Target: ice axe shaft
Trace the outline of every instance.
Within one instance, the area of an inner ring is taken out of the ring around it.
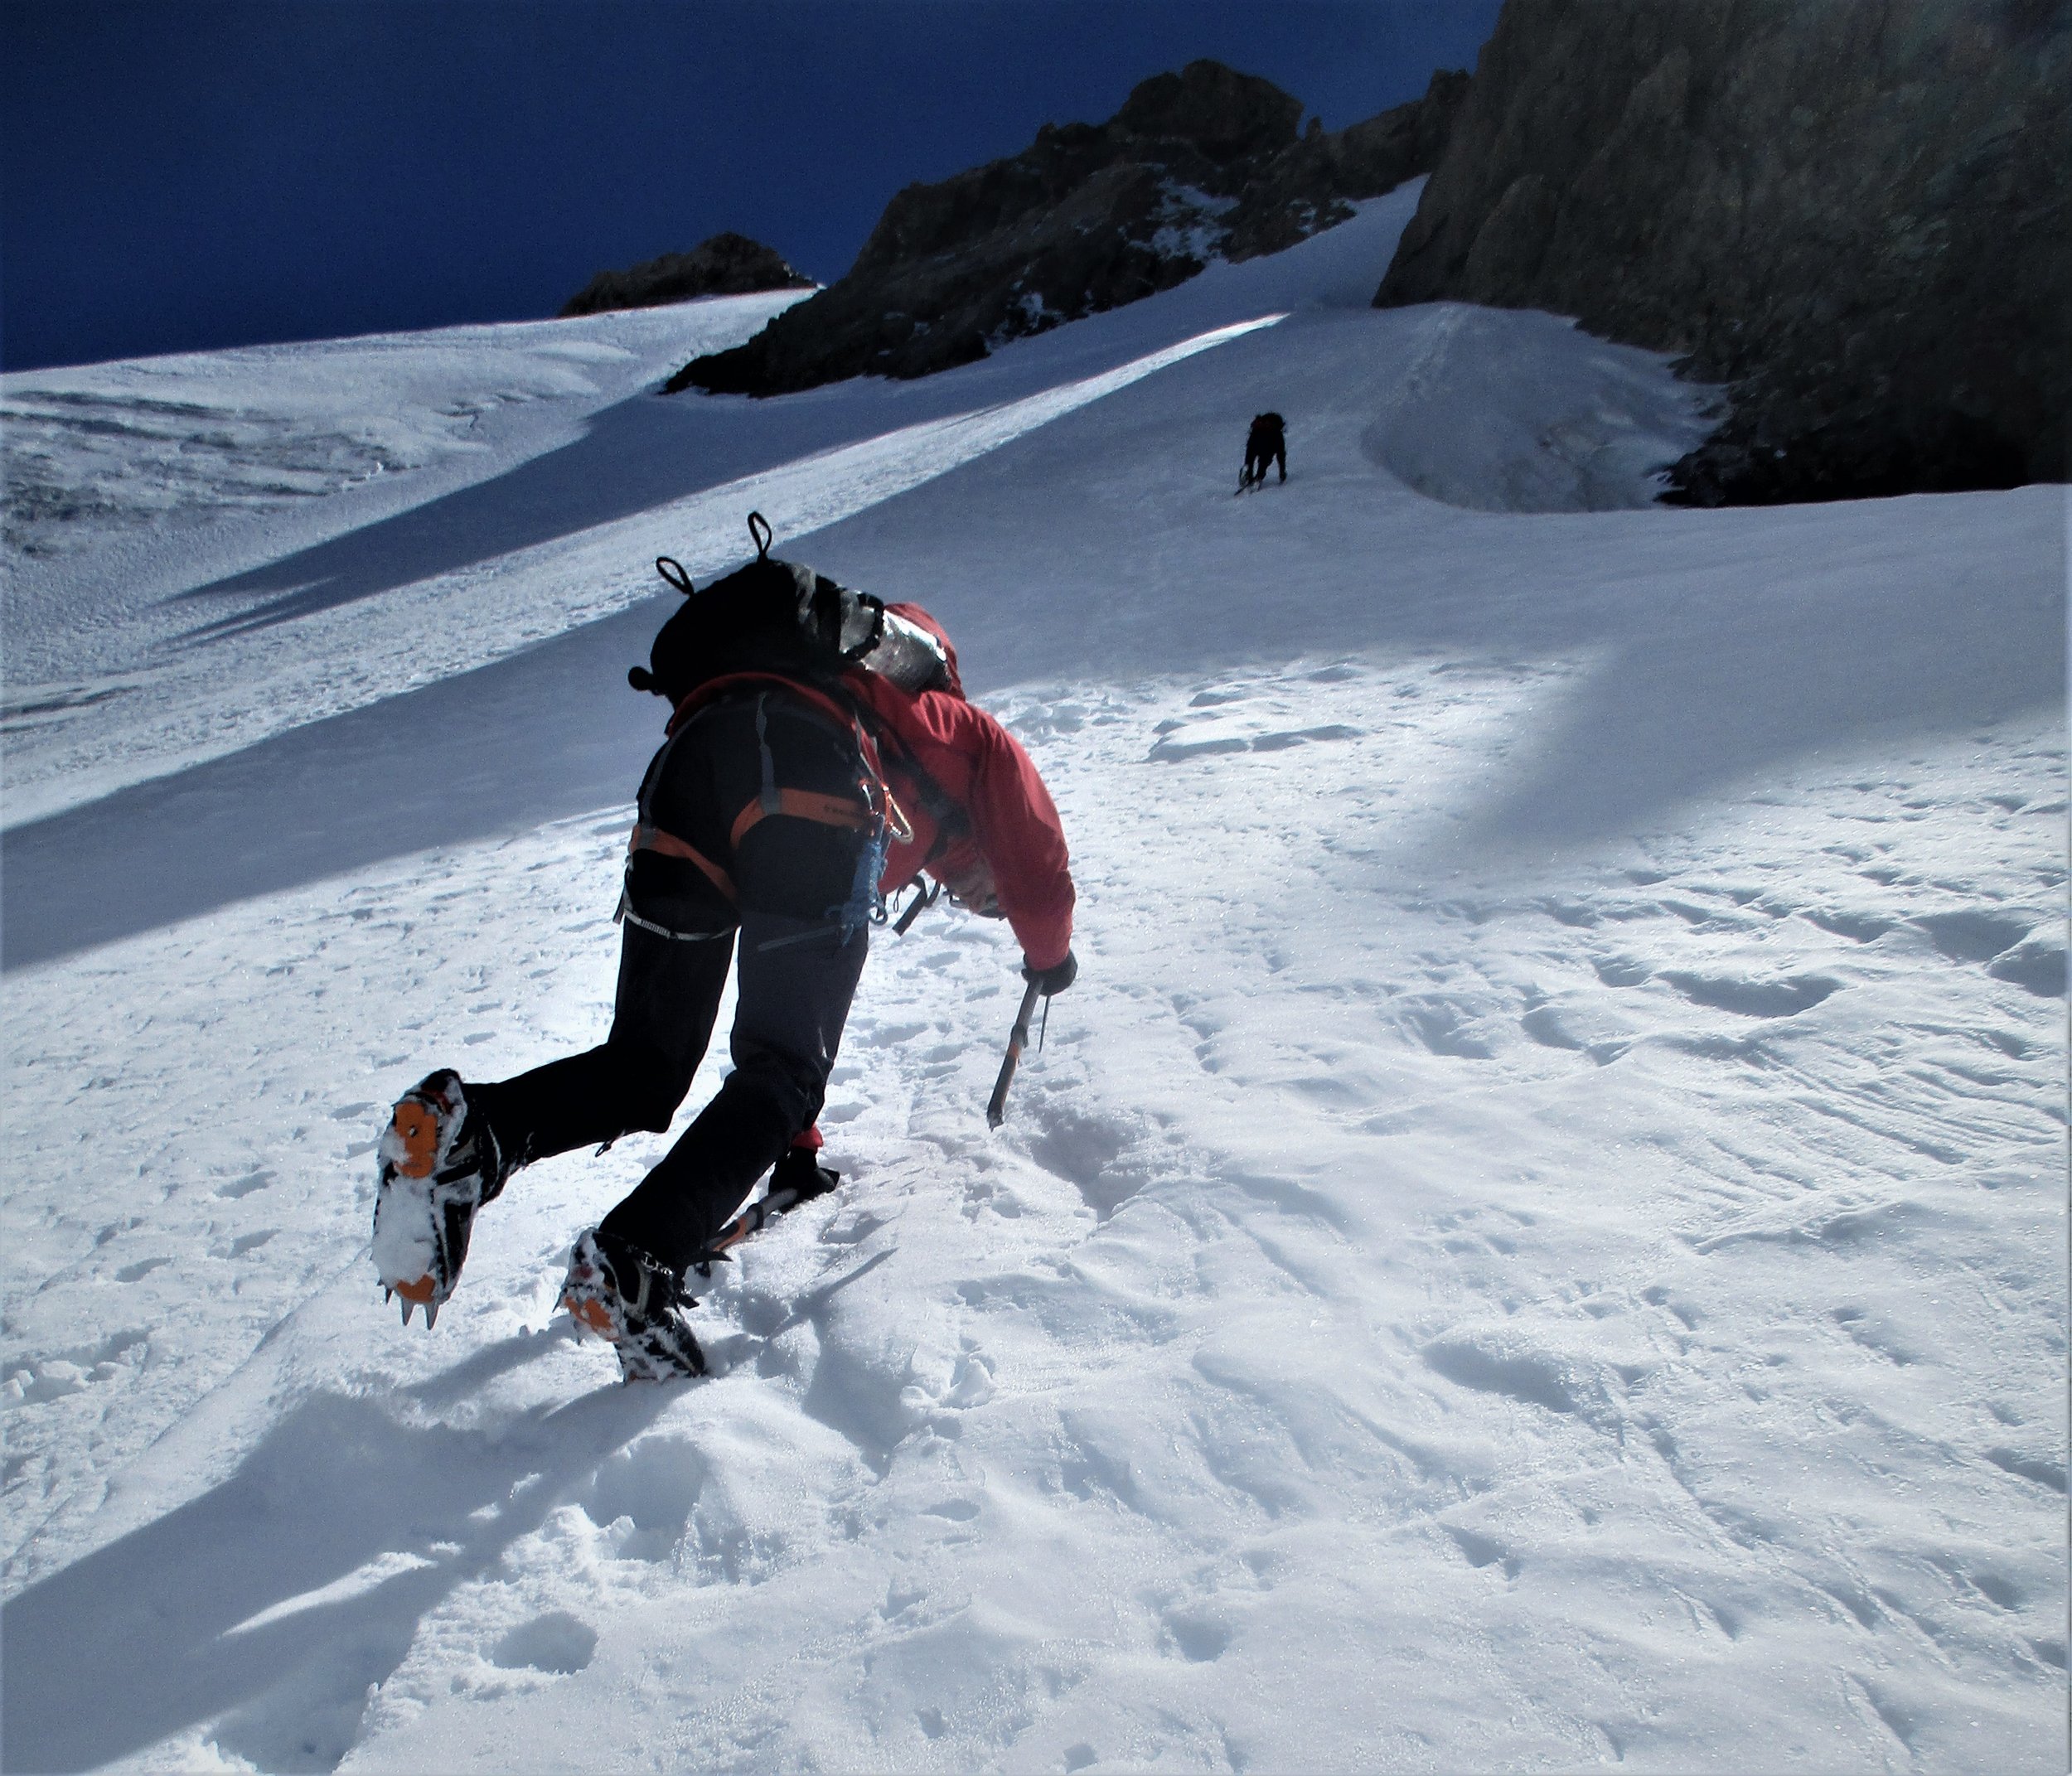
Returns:
[[[721,1254],[749,1237],[779,1214],[787,1212],[799,1200],[799,1192],[786,1187],[767,1192],[764,1198],[748,1206],[714,1237],[709,1250]]]
[[[1023,1052],[1030,1037],[1030,1022],[1040,990],[1039,983],[1031,980],[1025,990],[987,1109],[988,1128],[997,1129],[1004,1120],[1005,1101]]]

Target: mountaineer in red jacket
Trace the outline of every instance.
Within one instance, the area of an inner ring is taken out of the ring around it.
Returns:
[[[927,874],[956,905],[1007,921],[1024,951],[1024,976],[1046,996],[1072,984],[1073,885],[1058,811],[1028,754],[995,719],[965,699],[948,636],[918,606],[881,604],[767,554],[769,531],[757,517],[758,561],[699,593],[666,557],[657,567],[687,599],[628,680],[671,704],[667,736],[642,779],[619,916],[624,932],[612,1025],[603,1045],[498,1083],[465,1083],[450,1068],[434,1072],[397,1102],[379,1145],[374,1257],[384,1285],[434,1319],[457,1279],[475,1214],[523,1164],[637,1130],[666,1131],[706,1051],[729,970],[738,961],[731,1074],[670,1151],[574,1249],[562,1299],[578,1324],[612,1339],[627,1379],[700,1374],[704,1358],[685,1321],[686,1278],[774,1214],[834,1188],[838,1174],[820,1165],[816,1117],[868,947],[869,926],[884,920],[884,898]],[[769,1193],[737,1215],[757,1180],[768,1172]]]

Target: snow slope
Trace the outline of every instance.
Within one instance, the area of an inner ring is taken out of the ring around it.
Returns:
[[[5,835],[4,1760],[7,1769],[1556,1769],[2045,1770],[2065,1761],[2065,501],[2061,489],[1719,514],[1649,509],[1650,477],[1703,428],[1702,394],[1547,317],[1363,307],[1414,190],[1312,241],[919,385],[842,387],[776,403],[659,401],[641,392],[694,331],[752,326],[733,305],[387,342],[424,380],[324,387],[320,346],[159,363],[152,399],[300,412],[304,436],[346,436],[371,402],[399,436],[442,438],[441,411],[545,372],[560,340],[632,354],[540,394],[505,439],[399,476],[219,514],[264,438],[157,515],[81,515],[47,555],[10,560]],[[616,866],[657,709],[622,685],[666,603],[640,596],[653,553],[724,567],[749,502],[825,571],[930,605],[1053,785],[1075,845],[1083,967],[992,1136],[981,1111],[1017,986],[1005,933],[940,910],[876,947],[823,1119],[845,1188],[762,1235],[698,1310],[720,1373],[694,1388],[628,1390],[551,1309],[568,1244],[664,1147],[646,1136],[529,1171],[483,1218],[463,1288],[428,1338],[380,1309],[365,1255],[372,1143],[385,1101],[434,1062],[496,1077],[597,1039],[612,988]],[[51,484],[166,486],[145,442],[51,442]],[[1290,416],[1291,481],[1231,499],[1246,419],[1270,405]],[[137,366],[65,374],[122,390]]]

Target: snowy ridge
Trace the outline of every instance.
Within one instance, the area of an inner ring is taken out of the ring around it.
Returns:
[[[7,482],[10,545],[32,559],[90,548],[99,553],[133,529],[194,525],[331,495],[375,477],[419,471],[461,453],[512,460],[511,433],[538,448],[514,407],[552,413],[564,434],[570,421],[653,379],[650,359],[693,342],[748,334],[804,293],[790,290],[660,311],[626,311],[570,322],[513,322],[225,351],[8,374],[0,409],[10,433]]]
[[[800,293],[789,292],[562,322],[507,323],[13,373],[0,379],[0,419],[7,430],[5,504],[12,585],[5,622],[12,682],[46,679],[100,650],[135,651],[167,632],[150,601],[282,555],[511,469],[577,435],[600,412],[655,380],[656,363],[690,343],[726,342],[751,332]]]
[[[157,1769],[1566,1768],[2052,1770],[2065,1760],[2065,499],[2059,491],[1720,514],[1646,510],[1648,479],[1702,397],[1545,317],[1358,307],[1357,271],[1408,214],[1391,198],[1335,231],[909,390],[860,385],[778,403],[627,404],[567,454],[513,461],[465,565],[298,606],[216,651],[223,709],[264,710],[267,662],[310,673],[363,607],[428,678],[366,676],[323,723],[291,706],[197,765],[169,743],[112,794],[85,782],[90,710],[50,710],[33,754],[8,730],[6,1271],[0,1333],[7,1766]],[[1073,840],[1083,968],[991,1136],[982,1109],[1018,987],[1008,934],[939,908],[875,946],[822,1120],[845,1185],[757,1236],[696,1310],[716,1373],[695,1387],[627,1390],[552,1310],[569,1241],[664,1150],[651,1136],[528,1169],[482,1217],[462,1284],[429,1338],[380,1309],[366,1253],[374,1140],[386,1101],[434,1063],[494,1078],[597,1040],[609,1013],[618,862],[657,711],[622,688],[659,607],[617,608],[609,576],[753,496],[801,559],[943,617],[980,692],[1038,757]],[[48,656],[133,668],[138,736],[185,719],[151,612],[127,642],[51,629]],[[1291,481],[1232,500],[1244,421],[1270,405],[1290,415]],[[590,472],[671,438],[685,456],[649,504],[617,513]],[[65,748],[51,818],[16,820],[15,761]],[[436,501],[375,525],[387,562],[431,559]],[[541,536],[525,509],[551,499],[587,521]],[[472,619],[503,638],[440,653]]]

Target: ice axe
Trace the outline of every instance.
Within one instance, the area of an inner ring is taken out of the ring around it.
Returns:
[[[990,1129],[997,1129],[1004,1121],[1005,1101],[1020,1058],[1030,1036],[1030,1022],[1041,989],[1039,981],[1032,980],[1024,992],[985,1114]]]

